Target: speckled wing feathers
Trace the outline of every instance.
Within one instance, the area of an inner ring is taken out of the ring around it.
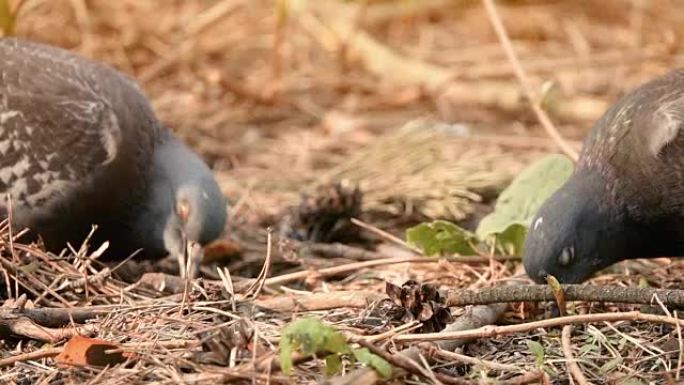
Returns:
[[[63,204],[70,194],[89,189],[110,190],[116,196],[117,185],[95,186],[109,181],[108,176],[141,177],[151,158],[155,139],[159,133],[159,126],[147,101],[134,84],[124,77],[104,66],[51,47],[4,38],[0,42],[0,193],[10,192],[14,203],[20,210],[41,207],[46,211],[54,204]],[[135,180],[122,178],[121,183],[130,183],[135,188]]]
[[[626,95],[619,101],[599,120],[586,140],[577,169],[587,168],[598,170],[606,181],[607,196],[618,204],[633,205],[627,210],[639,216],[660,215],[670,212],[684,212],[684,133],[681,129],[684,119],[684,70],[674,71],[656,79]],[[636,206],[650,207],[649,211],[639,210]]]

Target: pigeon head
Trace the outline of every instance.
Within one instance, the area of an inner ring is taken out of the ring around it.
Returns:
[[[145,221],[156,221],[152,225],[157,235],[161,235],[161,242],[165,251],[178,259],[183,275],[188,267],[190,276],[196,275],[202,258],[202,247],[219,237],[223,232],[227,218],[227,203],[209,167],[189,148],[170,133],[165,140],[156,148],[153,167],[151,209],[155,214],[141,219]]]
[[[226,204],[222,194],[215,180],[211,178],[205,178],[193,179],[176,189],[175,196],[174,212],[170,219],[174,226],[180,228],[188,239],[203,245],[208,243],[220,236],[226,221]]]
[[[629,227],[622,215],[613,207],[603,204],[602,198],[605,185],[600,176],[590,171],[582,170],[574,173],[569,180],[546,201],[533,219],[525,242],[523,261],[527,275],[537,283],[544,283],[547,275],[552,275],[562,283],[577,283],[586,279],[594,273],[624,258],[628,247],[631,243]]]

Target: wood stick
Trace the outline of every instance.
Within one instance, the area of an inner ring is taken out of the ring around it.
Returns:
[[[654,303],[656,297],[666,306],[680,308],[684,307],[684,290],[635,287],[580,285],[561,285],[566,301],[585,301],[650,305]],[[516,302],[531,302],[554,301],[555,297],[551,288],[544,285],[512,286],[499,286],[474,290],[466,289],[453,289],[442,292],[447,306],[466,306],[464,305]]]
[[[675,325],[684,325],[684,321],[670,317],[650,314],[645,314],[638,311],[632,311],[628,312],[604,313],[578,315],[554,318],[550,319],[525,323],[516,325],[500,326],[486,326],[471,330],[435,333],[412,334],[398,335],[392,339],[396,341],[407,342],[418,341],[422,342],[429,341],[444,341],[466,339],[485,338],[531,331],[540,328],[548,328],[568,325],[571,324],[583,324],[601,322],[632,321],[643,321]]]
[[[563,353],[566,360],[566,365],[568,372],[572,377],[576,381],[577,385],[589,385],[588,381],[582,372],[581,369],[575,360],[573,356],[572,349],[571,337],[573,329],[573,325],[567,325],[563,327],[561,340],[562,348]]]
[[[483,0],[484,4],[493,27],[495,31],[521,85],[535,115],[547,133],[557,144],[564,153],[576,162],[579,158],[577,151],[568,144],[558,131],[547,114],[541,107],[539,99],[536,97],[531,85],[513,48],[507,33],[496,8],[492,0]]]

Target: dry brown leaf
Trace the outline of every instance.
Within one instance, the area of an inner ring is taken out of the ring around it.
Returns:
[[[123,363],[128,359],[133,357],[131,354],[121,352],[118,345],[105,340],[79,336],[75,336],[69,340],[60,354],[55,357],[56,363],[61,366],[111,366]],[[118,350],[114,352],[108,352],[111,350]]]
[[[242,246],[236,242],[224,239],[219,239],[204,247],[204,263],[217,262],[239,256],[242,250]]]

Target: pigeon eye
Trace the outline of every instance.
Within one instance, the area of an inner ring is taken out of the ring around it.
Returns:
[[[177,213],[181,219],[185,222],[188,220],[190,213],[190,204],[185,200],[181,200],[177,206]]]
[[[573,260],[575,256],[575,254],[574,247],[570,246],[563,249],[559,257],[558,258],[558,263],[562,266],[568,266]]]

